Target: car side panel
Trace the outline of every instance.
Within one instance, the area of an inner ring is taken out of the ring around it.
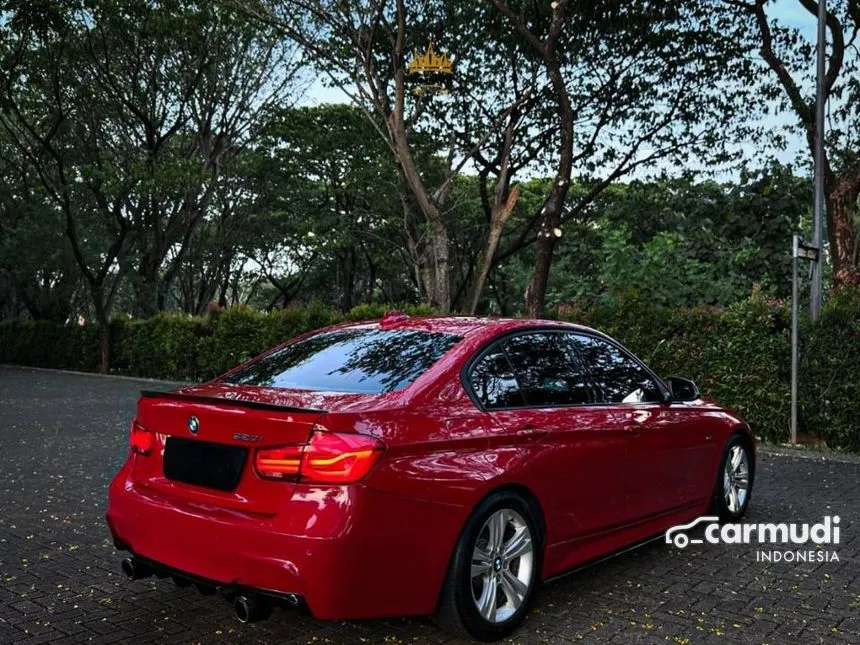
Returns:
[[[368,487],[451,506],[451,512],[445,526],[434,526],[438,546],[450,556],[469,513],[489,492],[505,486],[518,486],[532,492],[543,512],[546,531],[546,552],[542,574],[546,578],[664,530],[679,522],[691,520],[707,511],[721,447],[740,422],[714,407],[697,411],[693,408],[684,412],[694,423],[698,415],[711,420],[714,432],[707,459],[692,472],[690,482],[699,488],[683,501],[645,516],[636,516],[636,507],[627,501],[617,507],[618,513],[610,517],[602,504],[606,500],[598,482],[605,476],[600,454],[608,464],[617,459],[618,473],[629,465],[626,460],[625,436],[614,442],[596,426],[589,433],[587,422],[571,423],[576,429],[566,436],[538,430],[518,434],[511,419],[476,409],[470,400],[448,401],[448,405],[414,409],[412,423],[395,414],[388,425],[379,418],[372,423],[377,429],[388,427],[388,437],[404,437],[416,432],[426,436],[425,442],[400,444],[389,441],[389,452],[365,483]],[[567,443],[570,451],[561,450],[560,443]]]
[[[722,419],[706,410],[683,404],[644,403],[616,405],[616,413],[628,434],[627,451],[627,470],[629,483],[628,502],[635,515],[634,520],[641,520],[692,504],[699,503],[710,497],[718,457],[725,433]]]
[[[679,517],[690,519],[705,509],[683,509],[669,520],[657,518],[645,523],[632,523],[627,519],[612,518],[587,506],[592,504],[598,507],[601,499],[599,485],[572,487],[581,491],[574,498],[559,486],[558,469],[565,453],[557,443],[562,438],[544,437],[537,439],[500,435],[488,438],[474,431],[483,412],[469,418],[463,417],[450,424],[451,434],[447,439],[424,443],[420,446],[392,447],[364,483],[367,487],[420,502],[440,504],[448,509],[443,520],[437,516],[431,526],[420,516],[404,517],[401,537],[393,548],[420,542],[429,533],[433,535],[433,549],[421,554],[438,574],[431,583],[432,594],[440,592],[449,560],[466,520],[474,507],[489,493],[505,486],[514,486],[531,491],[541,508],[546,528],[545,555],[542,576],[548,577],[653,534],[655,525],[664,531]],[[585,448],[581,459],[573,459],[568,468],[587,484],[600,467],[592,452]],[[589,440],[586,436],[578,440],[580,450]],[[671,521],[664,528],[660,521]]]
[[[525,432],[508,415],[483,412],[471,400],[460,382],[460,371],[470,356],[493,336],[482,338],[473,337],[446,359],[446,370],[439,370],[433,383],[423,382],[421,390],[413,392],[407,409],[394,409],[351,415],[329,414],[324,423],[333,430],[352,430],[377,436],[387,444],[386,455],[363,483],[370,488],[410,499],[438,503],[449,510],[431,526],[410,515],[401,540],[408,542],[411,530],[416,536],[430,530],[434,535],[435,552],[427,555],[438,572],[428,592],[438,594],[459,534],[473,508],[488,494],[504,486],[517,486],[532,492],[542,510],[546,531],[546,547],[542,576],[549,577],[706,513],[710,499],[719,451],[734,427],[742,426],[744,422],[708,404],[701,412],[716,419],[711,464],[697,470],[694,479],[702,490],[671,512],[643,517],[594,517],[592,511],[600,513],[601,490],[592,483],[601,477],[596,461],[588,459],[588,446],[597,447],[607,435],[575,436],[566,440],[579,447],[570,451],[571,464],[559,456],[558,439],[538,426]],[[564,493],[558,479],[559,471],[580,473],[583,498],[574,500]],[[609,447],[599,446],[609,462],[616,453],[620,465],[631,451],[612,440]],[[590,425],[576,423],[577,408],[570,408],[573,427]]]
[[[551,541],[566,541],[628,523],[632,516],[627,497],[627,462],[626,449],[628,437],[609,406],[573,406],[554,408],[530,408],[490,413],[502,427],[499,434],[533,438],[528,442],[519,443],[519,448],[523,456],[520,473],[529,480],[532,490],[543,502],[544,511],[552,525]]]

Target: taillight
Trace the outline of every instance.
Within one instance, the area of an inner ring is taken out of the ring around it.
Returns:
[[[130,438],[130,446],[133,452],[146,456],[151,451],[154,440],[154,434],[147,429],[135,419],[131,423]]]
[[[322,483],[348,483],[358,481],[367,474],[382,454],[383,444],[375,438],[357,434],[342,434],[319,431],[313,433],[310,443],[305,447],[300,474],[301,480]]]
[[[338,433],[315,429],[307,443],[303,444],[261,449],[257,451],[255,461],[256,470],[261,477],[269,479],[300,481],[304,483],[327,484],[347,484],[357,482],[367,475],[384,450],[384,445],[377,439],[360,434]]]
[[[257,471],[262,477],[274,479],[294,479],[298,477],[301,463],[303,445],[292,445],[277,448],[261,449],[257,451],[255,464]]]

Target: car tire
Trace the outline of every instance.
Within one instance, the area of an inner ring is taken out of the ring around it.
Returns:
[[[502,491],[490,495],[479,504],[466,523],[455,548],[441,594],[437,618],[439,626],[450,633],[487,642],[501,639],[512,633],[523,620],[539,586],[543,552],[542,528],[539,521],[540,513],[533,503],[515,493]]]
[[[755,466],[751,443],[745,435],[735,434],[729,440],[724,447],[716,477],[714,495],[710,513],[719,517],[721,522],[732,522],[741,519],[747,510],[751,497],[754,482]]]

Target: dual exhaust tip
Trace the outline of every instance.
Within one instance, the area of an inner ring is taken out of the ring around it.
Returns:
[[[238,595],[233,601],[233,609],[234,615],[238,622],[244,624],[260,621],[269,618],[272,610],[272,605],[258,596]]]
[[[132,558],[124,558],[121,563],[121,569],[124,575],[130,580],[139,580],[150,576],[154,573],[151,567],[140,561]]]
[[[234,615],[238,622],[245,624],[265,620],[271,615],[272,603],[269,599],[255,594],[242,594],[234,595],[230,594],[226,596],[228,600],[232,599],[232,603]],[[157,573],[151,566],[135,558],[124,558],[121,563],[121,570],[128,580],[138,580],[149,577]],[[180,587],[187,587],[191,582],[184,578],[173,576],[174,582]],[[299,602],[298,596],[290,595],[285,599],[289,605],[297,606]],[[196,583],[195,585],[199,590],[214,593],[215,589],[211,587],[204,587]]]

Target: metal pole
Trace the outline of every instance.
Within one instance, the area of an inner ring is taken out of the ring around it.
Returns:
[[[824,148],[825,126],[825,107],[826,101],[825,86],[826,36],[826,0],[818,0],[817,59],[816,106],[816,125],[814,160],[814,183],[813,246],[819,250],[818,258],[812,262],[810,297],[810,316],[813,323],[819,319],[822,303],[823,222],[824,214]]]
[[[797,401],[798,379],[798,316],[799,312],[798,293],[798,259],[800,240],[799,235],[794,235],[792,241],[792,301],[791,314],[792,318],[791,325],[791,398],[790,441],[792,445],[797,445]]]

